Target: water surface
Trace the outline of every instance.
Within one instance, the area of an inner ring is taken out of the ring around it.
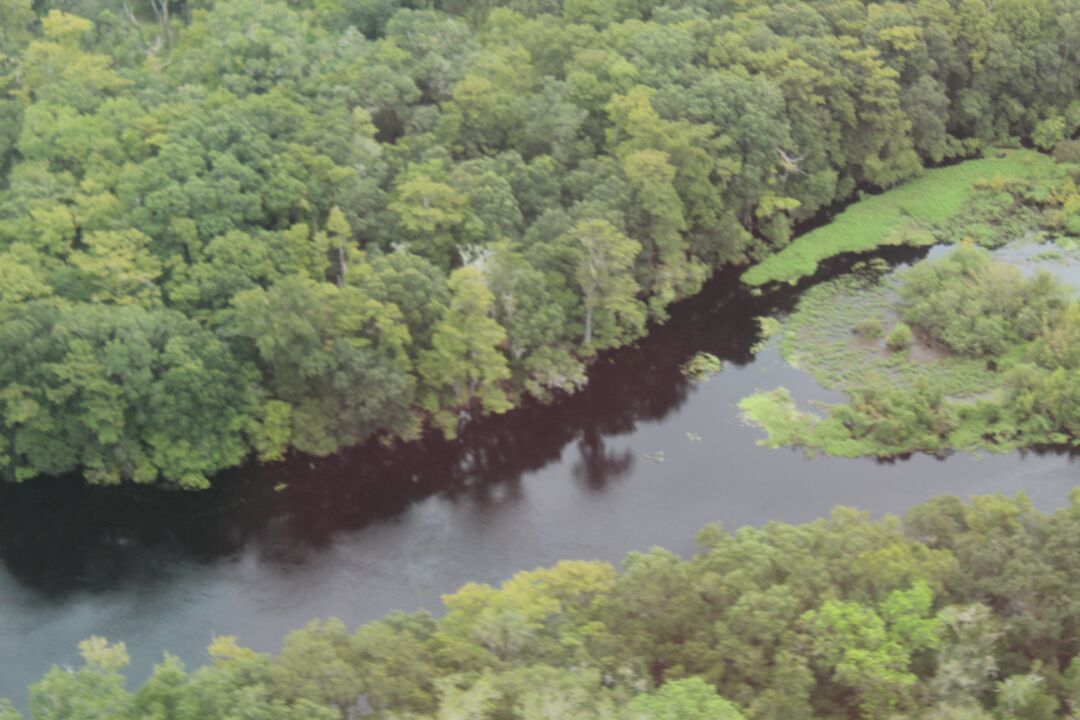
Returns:
[[[1025,491],[1040,508],[1060,506],[1077,477],[1071,456],[1057,453],[935,457],[920,455],[894,462],[805,457],[800,451],[759,448],[760,431],[740,423],[736,403],[754,390],[786,385],[799,399],[840,399],[785,363],[771,346],[754,355],[759,315],[786,312],[797,299],[799,287],[754,298],[738,287],[736,271],[720,274],[700,296],[675,308],[671,321],[638,344],[600,359],[584,392],[548,406],[533,406],[471,425],[455,443],[434,439],[396,449],[365,447],[327,460],[300,459],[277,465],[250,468],[219,478],[211,492],[195,494],[133,488],[89,489],[72,477],[0,489],[0,692],[25,706],[25,687],[56,663],[75,664],[77,641],[94,634],[126,642],[133,658],[132,678],[142,680],[166,648],[193,667],[207,661],[204,649],[214,634],[231,634],[257,650],[276,651],[285,632],[316,616],[336,616],[355,626],[393,610],[439,609],[439,597],[468,581],[499,582],[516,572],[571,558],[617,561],[627,552],[660,545],[681,553],[693,552],[695,532],[714,520],[730,528],[774,520],[797,523],[820,517],[837,504],[896,514],[934,495]],[[724,372],[703,383],[688,383],[678,368],[697,351],[708,351],[726,360]],[[879,254],[894,262],[910,261],[927,251],[893,248]],[[848,269],[852,257],[831,261],[811,283]]]

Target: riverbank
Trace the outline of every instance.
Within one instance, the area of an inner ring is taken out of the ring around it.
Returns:
[[[660,548],[626,555],[617,566],[600,560],[572,560],[516,574],[496,584],[469,583],[442,597],[441,615],[396,613],[353,629],[340,620],[314,620],[288,634],[277,654],[260,653],[229,634],[206,638],[211,664],[189,672],[178,658],[167,655],[138,689],[126,689],[127,647],[96,636],[80,644],[82,660],[69,670],[56,667],[29,687],[34,717],[154,717],[160,720],[215,720],[243,715],[285,720],[337,720],[364,706],[382,717],[530,720],[539,717],[742,720],[746,717],[883,718],[902,712],[907,716],[1052,718],[1074,706],[1080,674],[1075,641],[1064,629],[1075,624],[1080,552],[1080,495],[1073,493],[1067,506],[1048,515],[1037,511],[1026,496],[937,497],[903,514],[879,519],[843,506],[803,526],[774,522],[733,532],[711,523],[698,533],[695,551],[686,557]],[[0,699],[0,719],[20,720],[21,715]]]
[[[962,212],[981,182],[1001,183],[1038,177],[1054,166],[1053,158],[1031,150],[1002,149],[988,151],[989,157],[969,160],[946,167],[928,170],[920,177],[878,194],[867,196],[847,208],[829,223],[796,237],[789,245],[746,270],[740,280],[754,287],[780,282],[793,283],[806,276],[812,275],[823,260],[840,254],[868,252],[885,245],[931,245],[940,241],[939,234],[946,231],[946,224]]]
[[[204,648],[214,634],[231,634],[259,652],[279,652],[284,633],[318,616],[339,616],[351,627],[376,620],[395,610],[439,610],[441,596],[470,581],[498,583],[517,572],[573,557],[617,562],[626,552],[661,546],[689,556],[693,530],[715,520],[732,529],[772,522],[809,522],[839,503],[878,513],[899,513],[936,495],[1026,491],[1039,509],[1062,507],[1075,481],[1075,462],[1065,453],[956,456],[944,462],[926,454],[887,464],[864,458],[850,460],[754,447],[761,432],[740,422],[736,404],[757,386],[784,385],[801,398],[841,403],[843,395],[822,389],[809,373],[788,366],[774,346],[758,351],[758,317],[791,312],[804,289],[788,287],[754,298],[729,270],[707,286],[701,295],[673,307],[671,320],[631,348],[603,355],[584,391],[547,405],[532,405],[467,426],[456,442],[433,437],[400,451],[371,444],[325,459],[300,457],[224,475],[205,493],[162,492],[154,487],[91,487],[74,478],[0,487],[0,638],[0,692],[26,706],[25,688],[55,664],[78,665],[77,642],[95,634],[128,644],[133,682],[144,681],[167,647],[193,669],[209,662]],[[724,370],[705,382],[689,383],[680,368],[702,351],[724,360]],[[893,262],[911,262],[922,250],[892,247],[881,252]],[[842,274],[851,270],[847,257],[825,262],[822,273]]]

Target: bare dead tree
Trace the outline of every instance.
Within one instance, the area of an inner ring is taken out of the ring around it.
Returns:
[[[122,2],[122,10],[125,17],[135,28],[141,45],[147,54],[153,54],[150,46],[146,39],[142,30],[142,26],[138,19],[127,2]]]
[[[799,167],[803,159],[801,156],[791,156],[782,148],[777,149],[780,158],[780,162],[783,173],[781,180],[784,185],[792,174],[803,175],[806,173]]]
[[[160,27],[165,44],[167,48],[171,48],[172,42],[171,22],[170,13],[170,0],[149,0],[151,6]]]
[[[170,0],[148,0],[160,30],[159,36],[153,45],[147,41],[144,35],[142,25],[129,3],[125,0],[122,4],[122,10],[125,17],[135,28],[144,50],[149,54],[156,54],[162,45],[171,49],[172,43]]]

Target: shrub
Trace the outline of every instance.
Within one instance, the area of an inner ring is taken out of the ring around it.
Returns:
[[[700,352],[695,355],[681,367],[682,374],[688,379],[692,381],[703,381],[723,370],[724,362],[712,354],[705,352]]]
[[[1027,279],[1018,267],[994,259],[985,251],[972,247],[961,247],[943,259],[920,263],[905,273],[900,290],[904,320],[921,328],[954,351],[971,356],[997,356],[1005,353],[1012,347],[1035,338],[1047,329],[1068,302],[1068,291],[1049,274],[1041,273]]]
[[[1063,140],[1065,136],[1066,124],[1064,118],[1057,116],[1051,116],[1038,123],[1035,127],[1031,137],[1033,143],[1043,150],[1048,150]]]
[[[912,332],[909,326],[904,323],[898,323],[889,334],[886,340],[886,344],[889,350],[893,352],[899,352],[909,350],[912,339]]]

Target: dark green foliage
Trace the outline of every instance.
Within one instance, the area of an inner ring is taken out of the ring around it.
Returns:
[[[43,471],[58,474],[83,468],[93,482],[116,483],[125,478],[147,483],[162,478],[190,488],[206,487],[208,474],[241,461],[247,453],[244,433],[255,399],[248,381],[249,374],[217,336],[174,311],[86,304],[58,308],[46,300],[24,305],[17,316],[0,325],[0,352],[6,360],[0,371],[7,420],[3,448],[6,473],[20,480]]]
[[[947,436],[959,424],[955,409],[946,402],[941,394],[923,385],[918,385],[912,389],[896,389],[885,386],[863,388],[853,392],[851,406],[836,406],[829,422],[841,424],[854,440],[887,450],[877,454],[887,455],[918,450],[932,452],[947,448]]]
[[[229,0],[0,0],[0,427],[0,477],[16,479],[83,468],[94,482],[161,480],[198,488],[215,472],[252,456],[274,460],[293,448],[323,455],[371,437],[412,437],[428,423],[454,433],[457,417],[505,410],[528,393],[542,398],[582,386],[587,363],[601,350],[632,342],[675,301],[697,292],[712,268],[764,257],[790,242],[795,225],[862,188],[886,188],[920,175],[923,163],[976,154],[993,143],[1029,140],[1065,158],[1079,125],[1076,14],[1060,2],[866,3],[682,0],[661,4],[629,0]],[[1054,206],[1054,227],[1080,229],[1076,192],[1045,192],[1039,201]],[[926,206],[928,220],[943,223],[970,189],[967,185]]]

